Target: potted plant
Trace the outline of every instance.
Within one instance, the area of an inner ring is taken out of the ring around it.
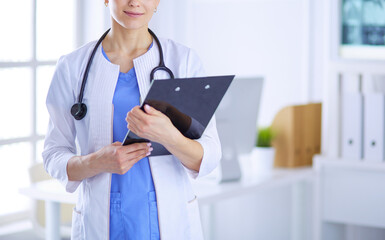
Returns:
[[[272,142],[274,138],[275,134],[270,126],[268,127],[262,127],[258,129],[256,145],[252,152],[251,158],[252,164],[252,172],[260,174],[269,174],[273,168],[274,162],[275,149],[272,146]]]

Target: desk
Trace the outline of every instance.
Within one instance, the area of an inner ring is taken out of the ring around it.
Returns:
[[[28,187],[20,189],[19,192],[24,195],[36,200],[41,200],[45,201],[45,213],[46,225],[45,240],[60,240],[60,204],[65,203],[76,204],[77,198],[76,192],[73,194],[66,192],[63,186],[56,180],[52,179],[35,183]]]
[[[310,168],[299,168],[290,170],[279,169],[275,169],[268,175],[264,175],[257,176],[250,174],[245,174],[241,181],[217,184],[203,180],[192,181],[193,188],[198,198],[200,208],[207,206],[209,210],[213,207],[213,204],[219,201],[252,193],[253,194],[262,190],[274,188],[282,186],[293,185],[293,202],[292,211],[296,213],[292,222],[292,239],[300,239],[299,233],[303,220],[300,213],[301,209],[301,195],[302,193],[301,182],[312,179],[313,177],[313,170]],[[57,180],[48,180],[32,184],[30,187],[20,189],[20,193],[37,200],[42,200],[46,201],[46,240],[60,240],[60,203],[70,203],[75,204],[77,199],[76,193],[72,194],[65,192],[64,188]],[[214,232],[209,228],[209,239],[214,239]],[[214,219],[209,215],[209,222],[213,223]]]
[[[303,200],[304,192],[304,182],[313,179],[314,175],[314,171],[310,167],[306,168],[287,169],[274,169],[270,174],[264,175],[256,175],[246,170],[246,168],[242,168],[243,176],[239,182],[230,182],[219,184],[203,180],[192,181],[192,185],[198,199],[202,217],[206,219],[208,224],[204,227],[207,231],[205,234],[205,239],[217,239],[215,235],[215,229],[213,229],[215,219],[213,215],[215,215],[215,208],[214,204],[220,201],[245,195],[258,193],[267,189],[272,189],[284,186],[292,186],[292,201],[291,210],[292,214],[291,225],[291,235],[290,239],[300,240],[304,239],[302,228],[305,224],[303,209],[304,204]]]

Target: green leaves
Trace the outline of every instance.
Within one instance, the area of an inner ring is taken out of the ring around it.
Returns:
[[[271,143],[275,135],[272,130],[271,127],[265,127],[263,128],[259,128],[257,137],[257,141],[256,146],[259,147],[271,147]]]

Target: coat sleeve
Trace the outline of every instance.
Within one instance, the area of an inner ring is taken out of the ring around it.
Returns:
[[[76,155],[76,146],[75,141],[76,133],[74,124],[74,120],[70,112],[71,106],[75,103],[75,98],[72,89],[68,66],[65,57],[62,56],[58,61],[56,65],[56,69],[52,79],[46,100],[46,104],[49,115],[50,116],[48,128],[44,144],[44,149],[42,154],[45,169],[52,177],[57,179],[64,185],[67,192],[74,192],[81,182],[79,181],[69,181],[67,173],[67,164],[70,158]]]
[[[204,151],[202,161],[200,167],[199,172],[188,168],[184,166],[187,172],[191,178],[196,179],[207,175],[213,171],[217,167],[222,156],[220,140],[217,131],[216,124],[215,115],[214,115],[200,138],[194,141],[199,142],[203,148]],[[187,77],[201,77],[205,76],[205,72],[201,61],[196,53],[192,50],[190,50],[187,65]]]

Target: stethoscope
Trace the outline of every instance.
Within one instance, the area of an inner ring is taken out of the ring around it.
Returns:
[[[96,51],[102,41],[108,33],[109,32],[111,28],[110,28],[101,36],[94,48],[91,54],[87,64],[85,72],[83,78],[80,93],[78,98],[78,102],[73,105],[71,109],[71,113],[73,117],[77,120],[80,120],[84,118],[87,112],[87,108],[86,104],[82,102],[83,98],[84,90],[86,83],[90,67]],[[170,69],[165,66],[164,61],[162,48],[159,40],[155,34],[149,29],[148,30],[149,32],[155,40],[155,41],[159,48],[160,61],[159,65],[152,70],[150,74],[150,82],[152,82],[154,78],[155,72],[161,70],[166,71],[169,75],[171,79],[175,79],[173,73]]]

